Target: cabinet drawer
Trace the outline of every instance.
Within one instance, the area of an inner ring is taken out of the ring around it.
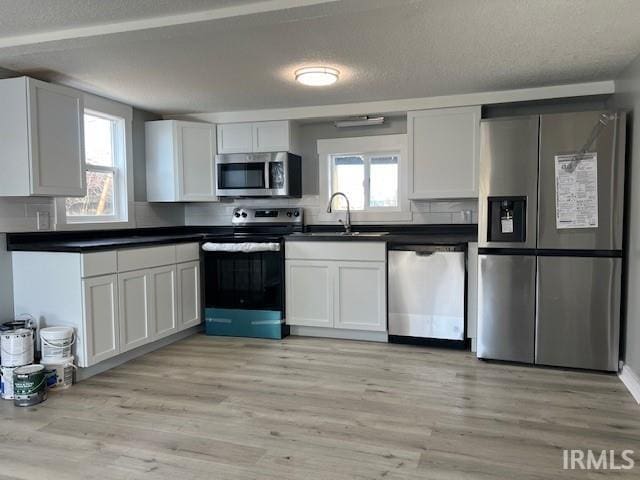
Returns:
[[[86,253],[81,255],[81,274],[83,278],[114,273],[117,271],[117,262],[116,251],[105,251],[103,252]]]
[[[199,260],[199,243],[186,243],[182,244],[176,244],[176,259],[177,263],[189,262],[190,261]]]
[[[313,260],[335,260],[358,261],[386,261],[386,246],[385,242],[355,241],[323,241],[319,242],[311,241],[291,241],[286,243],[285,248],[285,259]]]
[[[120,250],[117,253],[117,263],[119,272],[148,268],[176,263],[176,245],[167,245],[163,246]]]

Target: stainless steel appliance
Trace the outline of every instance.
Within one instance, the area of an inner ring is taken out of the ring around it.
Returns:
[[[272,152],[270,153],[235,154],[216,155],[215,159],[217,178],[216,195],[223,197],[301,197],[301,157],[288,152]]]
[[[207,236],[202,243],[204,267],[205,315],[205,325],[207,334],[272,338],[282,338],[288,334],[288,328],[285,324],[284,236],[303,231],[303,211],[299,208],[235,208],[231,218],[233,233]]]
[[[431,339],[450,343],[456,342],[463,347],[465,338],[465,252],[463,246],[421,245],[392,245],[388,254],[388,303],[389,341],[396,342],[411,339]]]
[[[486,120],[481,125],[478,286],[478,357],[555,366],[614,371],[618,369],[618,360],[623,236],[625,116],[624,112],[604,112],[596,111]]]

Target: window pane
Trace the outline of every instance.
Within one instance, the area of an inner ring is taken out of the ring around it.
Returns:
[[[348,196],[351,210],[363,210],[365,193],[364,188],[364,178],[365,174],[364,159],[358,156],[342,156],[333,158],[333,184],[332,193],[338,192],[342,192]],[[346,209],[346,202],[343,197],[339,196],[334,199],[333,206],[336,209]]]
[[[67,216],[110,216],[114,215],[114,187],[113,189],[114,176],[113,172],[103,172],[87,171],[87,196],[82,198],[66,198],[66,206]]]
[[[371,157],[370,174],[370,192],[369,207],[398,207],[398,156]]]
[[[84,113],[84,118],[85,152],[86,163],[91,165],[114,166],[113,149],[113,137],[115,122],[111,120],[94,115]]]

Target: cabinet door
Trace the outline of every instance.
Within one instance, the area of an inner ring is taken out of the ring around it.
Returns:
[[[28,79],[31,156],[30,170],[32,195],[63,196],[84,196],[86,192],[83,121],[83,101],[80,93],[68,88]]]
[[[290,134],[288,121],[272,121],[270,122],[258,122],[253,124],[253,152],[267,152],[290,151]]]
[[[251,123],[237,123],[233,124],[221,124],[217,126],[217,149],[219,154],[228,153],[251,153],[253,150],[253,142],[252,137],[253,135]]]
[[[151,340],[151,286],[149,270],[139,270],[118,274],[118,288],[119,306],[121,351],[124,352],[145,344]]]
[[[409,197],[413,199],[452,198],[478,197],[480,106],[474,107],[436,109],[408,113],[409,167]]]
[[[177,331],[178,323],[176,267],[173,265],[156,268],[149,270],[150,291],[151,301],[150,317],[152,320],[153,331],[151,337],[155,340],[174,333]]]
[[[333,262],[304,261],[288,260],[286,264],[286,323],[290,325],[325,327],[333,327],[333,299],[334,295],[333,288]]]
[[[375,331],[385,331],[387,323],[386,292],[386,266],[384,262],[338,262],[336,266],[336,279],[334,283],[335,293],[335,328]]]
[[[78,358],[79,366],[87,367],[112,357],[120,353],[119,322],[119,315],[117,301],[117,275],[106,275],[82,280],[84,316],[86,339],[86,359]]]
[[[179,319],[178,330],[183,330],[190,327],[201,324],[201,311],[200,272],[200,265],[199,261],[191,261],[193,262],[182,263],[177,265],[178,289],[178,315]]]
[[[216,135],[214,125],[178,122],[178,146],[177,151],[179,201],[213,201],[217,200],[215,193],[215,169],[214,164]]]

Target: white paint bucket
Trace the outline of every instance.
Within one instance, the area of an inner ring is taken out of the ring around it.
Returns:
[[[1,365],[4,367],[14,367],[27,365],[33,363],[34,359],[34,353],[33,330],[29,329],[19,329],[17,330],[3,332],[0,336],[0,345]]]
[[[19,367],[0,367],[0,394],[3,399],[10,400],[14,400],[14,387],[13,380],[14,370]]]
[[[71,327],[49,327],[40,329],[40,334],[42,354],[42,363],[47,363],[58,362],[71,356],[71,349],[75,340],[74,329]]]
[[[54,375],[50,379],[47,386],[50,388],[62,389],[67,388],[73,384],[73,378],[75,366],[74,363],[74,357],[70,356],[59,360],[48,362],[41,361],[46,370],[53,372]]]

